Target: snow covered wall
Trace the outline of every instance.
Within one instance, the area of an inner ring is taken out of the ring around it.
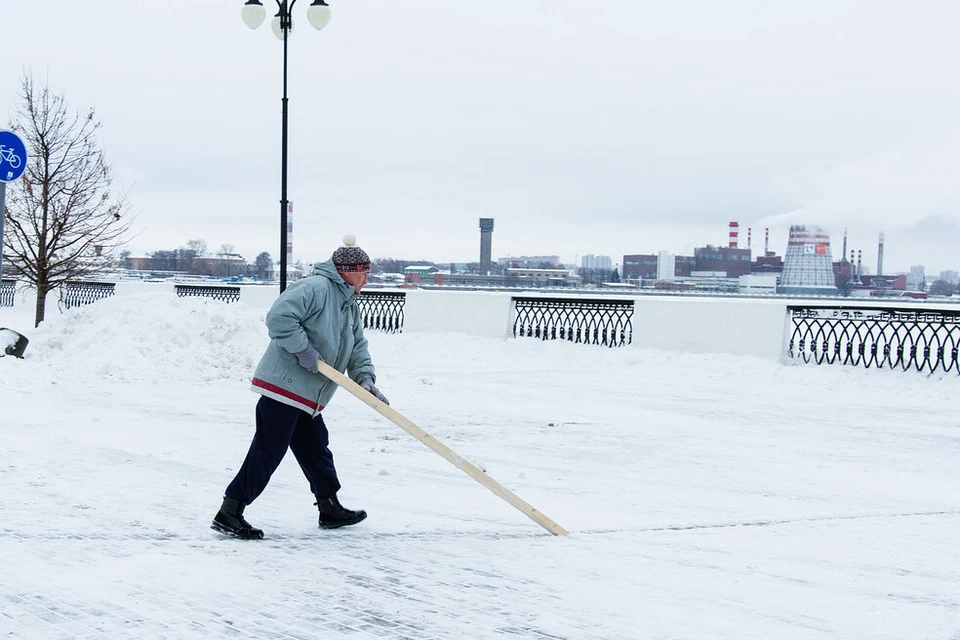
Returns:
[[[682,352],[748,355],[779,360],[785,352],[784,344],[788,331],[787,301],[778,299],[735,299],[700,297],[642,297],[636,301],[633,320],[633,345]]]
[[[523,292],[524,297],[624,300],[633,301],[632,346],[687,353],[745,355],[780,361],[783,357],[790,324],[786,306],[798,300],[783,298],[668,296],[605,296],[589,293],[549,293]],[[514,293],[417,289],[405,291],[403,332],[408,333],[450,333],[506,340],[511,337],[516,314],[512,300]],[[278,294],[277,285],[240,285],[240,306],[265,313]],[[129,296],[167,291],[172,305],[177,296],[172,282],[121,281],[116,284],[115,296],[120,302]],[[32,310],[34,303],[32,290],[17,292],[15,304],[18,318],[25,318],[24,310]],[[871,307],[910,304],[898,299],[890,302],[837,299],[837,305],[866,304]],[[58,313],[56,295],[50,295],[47,305],[48,313]],[[33,327],[12,327],[22,332]],[[224,308],[224,317],[230,317],[229,308]]]

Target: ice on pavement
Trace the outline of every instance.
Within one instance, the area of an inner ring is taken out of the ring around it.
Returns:
[[[960,632],[960,400],[958,376],[837,367],[789,366],[754,358],[584,346],[527,339],[496,340],[449,334],[368,334],[379,383],[394,408],[571,532],[565,539],[553,536],[343,390],[325,411],[347,507],[366,508],[371,516],[360,525],[335,531],[319,531],[312,497],[293,457],[288,454],[264,495],[246,510],[248,519],[267,533],[263,542],[223,539],[207,527],[250,441],[256,395],[248,390],[249,377],[267,341],[262,308],[174,296],[166,290],[110,298],[51,317],[36,330],[23,310],[0,309],[0,323],[29,335],[26,359],[0,358],[0,567],[0,636],[18,638],[519,638],[552,639],[719,638],[951,638]]]

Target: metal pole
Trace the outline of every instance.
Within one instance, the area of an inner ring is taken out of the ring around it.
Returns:
[[[281,199],[280,203],[281,209],[280,252],[280,289],[281,293],[285,290],[287,282],[287,161],[288,145],[288,109],[287,86],[288,37],[290,24],[290,13],[287,0],[283,0],[280,9],[281,17],[281,29],[283,33],[283,85],[282,108],[282,156],[281,179]]]
[[[6,212],[5,205],[5,200],[6,182],[0,182],[0,277],[2,277],[4,237],[4,225]]]

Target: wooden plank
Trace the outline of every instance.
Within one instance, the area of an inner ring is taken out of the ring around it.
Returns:
[[[565,529],[496,481],[483,471],[463,458],[387,404],[381,401],[348,377],[321,360],[318,364],[320,373],[351,393],[366,404],[417,439],[479,483],[498,496],[503,499],[554,535],[562,536],[569,535]]]

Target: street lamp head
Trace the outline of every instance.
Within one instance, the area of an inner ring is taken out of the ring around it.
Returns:
[[[278,39],[283,40],[284,38],[283,25],[284,23],[283,16],[279,13],[273,17],[271,24],[271,28],[274,34]],[[286,20],[288,27],[287,26],[288,36],[293,30],[293,23],[292,16],[288,16]]]
[[[313,27],[318,30],[322,30],[329,22],[331,18],[331,12],[330,8],[324,0],[314,0],[307,10],[307,16],[308,20]]]
[[[243,21],[249,28],[254,29],[258,28],[264,21],[266,14],[265,9],[259,0],[247,0],[243,7],[241,12]]]

